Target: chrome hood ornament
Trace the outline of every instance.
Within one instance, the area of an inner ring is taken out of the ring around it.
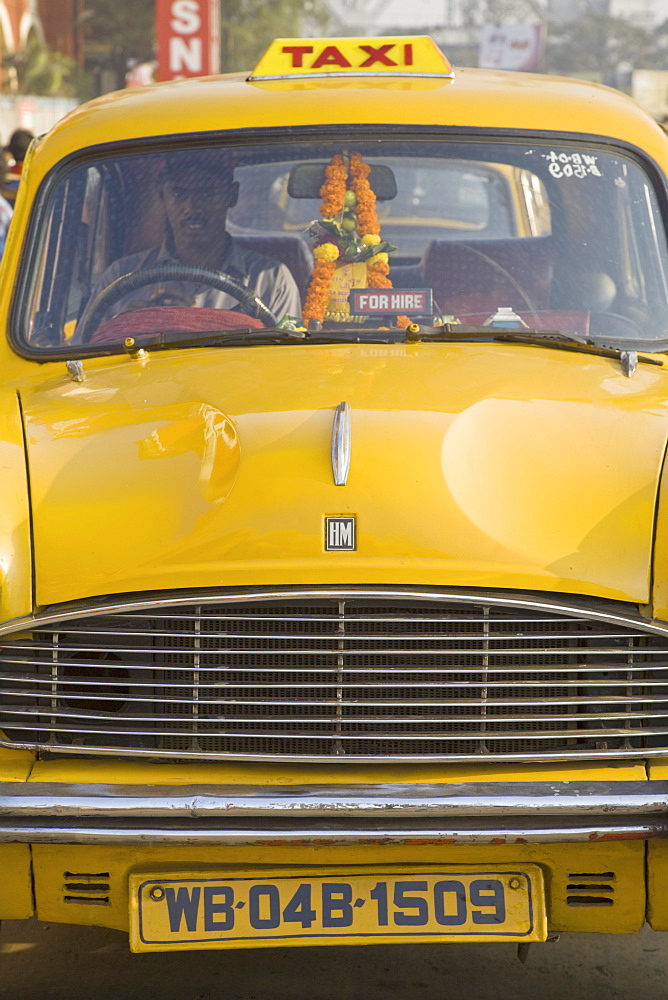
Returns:
[[[336,408],[333,422],[331,444],[331,457],[334,480],[337,486],[342,486],[346,484],[350,466],[351,454],[351,408],[347,402],[341,402]]]

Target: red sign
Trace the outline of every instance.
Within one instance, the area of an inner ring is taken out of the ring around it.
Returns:
[[[156,0],[156,28],[158,63],[156,77],[160,81],[173,80],[212,74],[220,71],[219,42],[219,0]]]
[[[365,289],[352,289],[350,295],[350,302],[351,312],[358,315],[385,314],[405,314],[424,315],[432,312],[432,294],[431,289],[387,289],[367,288]]]

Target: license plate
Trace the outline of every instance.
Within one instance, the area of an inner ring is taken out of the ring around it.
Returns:
[[[322,869],[302,874],[289,871],[186,872],[174,875],[134,874],[130,876],[130,942],[133,952],[185,949],[232,948],[296,945],[361,944],[415,941],[540,941],[546,939],[546,920],[542,873],[538,866],[526,864],[517,869],[510,866],[416,866],[400,871],[393,869]]]

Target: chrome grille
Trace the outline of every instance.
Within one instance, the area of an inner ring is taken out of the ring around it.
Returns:
[[[668,749],[668,631],[644,622],[619,604],[593,610],[509,595],[355,593],[318,595],[207,594],[171,604],[164,597],[107,608],[85,608],[32,622],[31,631],[0,636],[0,726],[11,745],[36,746],[55,752],[134,754],[173,758],[186,757],[333,760],[477,760],[593,758],[657,754]]]

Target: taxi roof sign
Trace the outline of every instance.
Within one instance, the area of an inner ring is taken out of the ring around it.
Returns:
[[[454,74],[451,65],[430,36],[388,36],[382,37],[339,38],[278,38],[273,41],[252,72],[249,80],[253,81],[342,76],[408,76],[452,78]]]

